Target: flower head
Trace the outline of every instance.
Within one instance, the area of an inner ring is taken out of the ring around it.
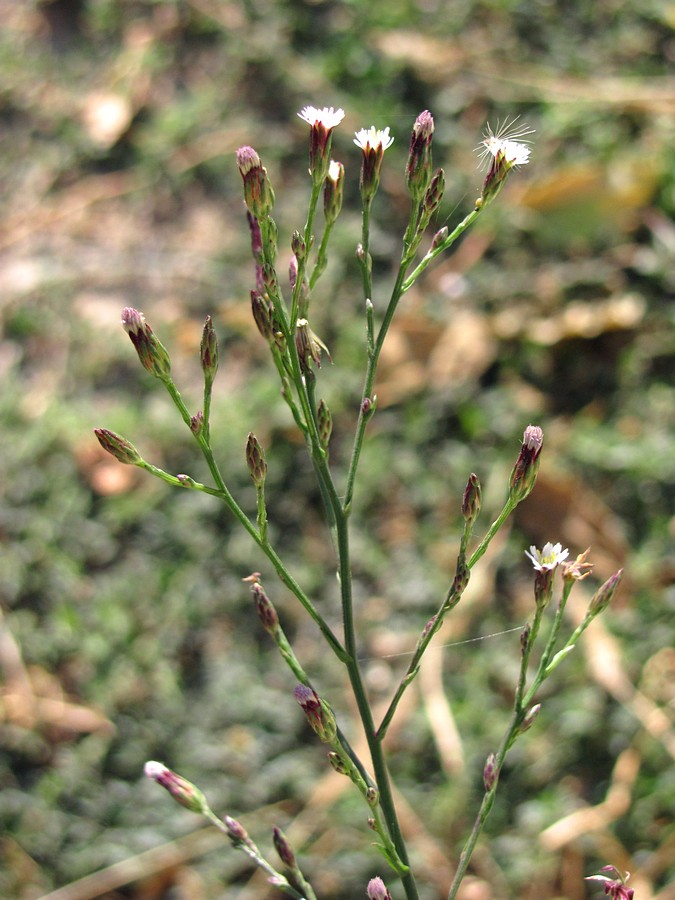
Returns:
[[[315,183],[320,184],[326,177],[330,162],[330,149],[333,129],[341,122],[345,115],[344,110],[340,108],[326,107],[319,109],[312,106],[306,106],[297,115],[311,126],[309,155],[310,163],[309,170]]]
[[[362,129],[355,133],[354,143],[365,152],[379,149],[383,152],[393,144],[394,138],[389,135],[389,127],[385,127],[382,131],[377,129],[372,125],[369,129]]]
[[[498,124],[495,131],[488,125],[478,148],[481,165],[486,165],[487,172],[480,197],[476,206],[484,206],[496,197],[508,175],[512,170],[528,163],[531,151],[527,137],[535,131],[525,124],[517,125],[517,117],[511,120],[505,120],[502,125]]]
[[[525,552],[532,562],[535,570],[540,572],[553,570],[567,558],[569,554],[569,549],[563,549],[560,543],[553,544],[548,541],[540,552],[533,544],[528,551]]]
[[[363,156],[360,180],[360,186],[363,202],[370,202],[379,188],[381,168],[384,152],[392,144],[394,139],[389,134],[389,126],[380,131],[371,125],[370,129],[362,129],[355,134],[354,143],[362,150]]]
[[[510,476],[509,488],[510,498],[514,501],[519,503],[529,495],[534,487],[539,467],[539,459],[543,445],[543,431],[539,426],[529,425],[524,432],[520,452]]]
[[[121,323],[124,329],[128,334],[136,350],[140,361],[146,370],[164,382],[170,381],[171,364],[168,352],[155,335],[151,327],[146,321],[143,314],[130,306],[122,310]]]
[[[590,575],[594,564],[586,561],[591,548],[590,547],[580,554],[573,560],[565,563],[563,567],[563,576],[566,580],[575,581],[583,580]]]
[[[626,882],[630,877],[630,873],[626,872],[623,876],[615,866],[608,865],[601,868],[600,872],[608,872],[618,877],[612,878],[607,875],[595,875],[586,877],[585,880],[599,881],[603,883],[605,895],[609,895],[614,900],[631,900],[634,896],[634,889],[626,887]]]

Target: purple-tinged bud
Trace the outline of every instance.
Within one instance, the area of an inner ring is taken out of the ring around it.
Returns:
[[[298,270],[298,261],[296,255],[293,254],[290,259],[289,264],[289,282],[291,290],[294,289],[297,282]]]
[[[143,462],[142,458],[134,446],[127,440],[109,429],[97,428],[94,432],[102,448],[113,456],[120,462],[124,464],[137,465]]]
[[[529,648],[531,632],[531,626],[528,622],[524,627],[520,635],[521,656],[525,655]]]
[[[190,423],[190,428],[193,434],[200,435],[203,429],[204,425],[204,416],[202,411],[199,411],[196,415],[191,416]]]
[[[485,762],[483,773],[483,780],[486,793],[489,793],[493,788],[497,779],[497,767],[495,753],[490,753]]]
[[[380,877],[375,877],[369,881],[367,888],[367,894],[368,900],[391,900],[391,895],[387,889],[383,881]]]
[[[407,186],[413,198],[418,199],[423,195],[429,185],[431,174],[431,146],[434,127],[433,117],[429,111],[425,110],[417,118],[413,127],[409,152],[405,173]]]
[[[334,715],[328,706],[322,702],[314,690],[307,686],[300,684],[294,690],[294,696],[303,710],[310,725],[323,743],[330,743],[335,739],[337,728]]]
[[[297,861],[294,853],[284,833],[277,827],[277,826],[273,826],[273,842],[277,853],[284,864],[293,869],[297,868]]]
[[[243,179],[245,202],[250,213],[258,219],[268,218],[274,205],[274,193],[268,178],[266,169],[262,166],[260,158],[255,150],[249,146],[243,146],[236,151],[237,164]]]
[[[444,226],[436,232],[432,240],[430,251],[431,252],[435,251],[447,238],[449,233],[447,226]]]
[[[359,262],[363,263],[366,259],[366,252],[363,245],[360,241],[357,245],[356,253],[356,257]]]
[[[176,478],[180,485],[186,488],[194,488],[197,483],[193,478],[186,474],[177,474]]]
[[[229,839],[235,847],[245,844],[250,846],[251,842],[248,834],[241,824],[235,819],[229,816],[225,816],[223,820],[226,827]]]
[[[320,184],[326,176],[329,169],[330,159],[330,151],[333,130],[344,119],[344,112],[341,108],[335,109],[331,107],[318,109],[311,106],[306,106],[297,115],[310,125],[309,171],[315,184]]]
[[[169,355],[166,349],[157,338],[149,324],[145,320],[143,314],[131,307],[127,307],[122,311],[121,322],[124,329],[128,334],[135,348],[141,363],[147,371],[164,382],[170,380],[171,363]]]
[[[297,272],[297,262],[304,260],[307,253],[307,247],[303,235],[297,230],[293,232],[291,243],[291,249],[293,254],[296,258],[296,274]]]
[[[354,142],[362,151],[362,163],[360,179],[360,188],[363,202],[368,203],[373,199],[379,187],[382,162],[385,150],[392,144],[394,139],[390,137],[388,126],[383,130],[378,130],[373,126],[369,129],[363,129],[356,133]]]
[[[458,561],[455,575],[453,581],[452,590],[452,594],[456,596],[461,595],[467,587],[470,578],[471,572],[465,560],[462,556]]]
[[[145,764],[144,771],[145,775],[159,784],[167,790],[176,802],[195,813],[206,814],[209,808],[203,793],[191,783],[159,762],[155,761],[149,761]]]
[[[271,303],[257,290],[251,290],[250,295],[252,312],[254,320],[259,331],[266,340],[270,341],[274,338],[273,315],[273,308]]]
[[[421,640],[424,640],[437,623],[438,616],[436,613],[432,618],[428,620],[423,629],[421,636]]]
[[[377,823],[375,818],[373,817],[368,817],[367,822],[368,827],[373,831],[376,832],[378,831]]]
[[[473,525],[479,513],[481,506],[481,495],[482,497],[481,486],[478,477],[472,472],[468,479],[464,494],[461,508],[464,519],[467,524]]]
[[[541,704],[536,704],[526,713],[519,729],[519,733],[523,733],[530,729],[532,726],[541,709]]]
[[[594,617],[604,611],[610,603],[613,597],[614,593],[620,582],[623,574],[623,569],[619,569],[598,589],[591,600],[587,616]]]
[[[377,403],[377,397],[375,394],[372,398],[366,397],[363,399],[360,407],[361,413],[367,419],[371,418],[375,411]]]
[[[331,363],[332,359],[327,347],[316,334],[312,331],[306,318],[299,318],[296,324],[295,341],[298,354],[303,371],[306,373],[311,370],[311,362],[314,362],[318,368],[321,368],[322,353],[325,353]]]
[[[264,263],[261,270],[262,281],[266,292],[271,296],[278,294],[278,280],[275,268],[271,263]]]
[[[260,226],[258,220],[247,210],[247,216],[250,232],[252,251],[253,256],[257,263],[261,263],[263,258],[262,253],[263,248],[262,243],[262,236]]]
[[[328,758],[332,767],[338,774],[347,775],[347,768],[344,762],[340,757],[338,753],[332,751],[328,753]]]
[[[344,167],[342,163],[331,160],[326,180],[324,184],[324,188],[323,199],[325,220],[327,225],[333,225],[337,219],[341,210],[343,201],[344,175]]]
[[[207,316],[203,330],[200,348],[201,362],[206,382],[211,385],[218,369],[219,359],[217,339],[211,316]]]
[[[520,502],[527,497],[534,487],[539,467],[540,457],[543,445],[543,431],[539,426],[528,425],[524,433],[520,452],[510,477],[509,493],[510,499],[516,502]]]
[[[366,790],[365,798],[370,807],[373,808],[376,806],[379,801],[379,791],[375,787],[370,786]]]
[[[331,412],[324,400],[322,399],[319,404],[317,411],[317,419],[319,439],[323,450],[327,450],[332,431],[333,424]]]
[[[443,169],[438,169],[434,175],[424,196],[424,212],[429,219],[437,210],[442,200],[445,189],[445,177]]]
[[[256,610],[261,623],[267,632],[274,637],[279,632],[279,619],[275,608],[267,596],[262,586],[258,583],[253,583],[251,589],[256,605]]]
[[[267,473],[267,465],[264,452],[257,438],[253,433],[249,433],[247,440],[245,453],[247,465],[251,476],[257,488],[261,488],[264,484]]]

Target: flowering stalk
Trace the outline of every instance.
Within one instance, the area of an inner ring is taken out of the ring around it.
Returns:
[[[563,564],[569,552],[560,546],[548,543],[540,552],[533,546],[527,554],[535,567],[535,585],[542,573],[552,573],[562,564],[563,577],[562,594],[539,665],[528,688],[526,683],[529,662],[546,606],[536,595],[539,588],[535,587],[535,613],[521,635],[521,662],[514,700],[512,716],[497,753],[489,756],[484,775],[485,793],[471,833],[462,851],[447,900],[454,900],[467,869],[474,849],[493,805],[500,773],[506,756],[518,737],[531,727],[540,709],[540,704],[531,705],[541,685],[574,646],[580,635],[597,613],[590,613],[597,598],[602,598],[601,603],[610,601],[621,577],[621,570],[612,576],[595,594],[586,617],[555,657],[551,658],[558,636],[565,604],[574,583],[589,575],[589,565],[586,561],[588,550],[572,563]]]
[[[328,446],[333,422],[326,404],[316,398],[317,370],[329,355],[327,348],[310,327],[311,293],[326,265],[328,241],[342,204],[344,167],[330,160],[332,133],[344,116],[342,109],[305,107],[298,115],[310,126],[310,164],[311,190],[305,227],[293,234],[289,269],[290,301],[287,305],[277,265],[278,233],[273,218],[274,192],[258,153],[251,147],[241,147],[236,156],[243,183],[255,270],[255,288],[251,293],[251,306],[256,325],[269,346],[282,386],[282,393],[305,440],[314,467],[335,545],[342,606],[343,638],[340,642],[289,572],[268,540],[264,488],[268,465],[256,437],[249,435],[245,459],[256,488],[257,516],[253,522],[233,498],[213,457],[209,433],[210,394],[218,364],[218,349],[211,319],[205,324],[200,351],[205,387],[202,411],[190,413],[172,379],[168,355],[139,312],[128,309],[125,324],[144,367],[162,381],[205,458],[215,486],[202,485],[185,475],[172,476],[147,464],[128,441],[102,429],[97,436],[105,448],[123,462],[142,467],[171,484],[219,496],[270,561],[280,579],[300,601],[346,668],[369,749],[374,773],[370,776],[342,734],[329,705],[317,695],[280,626],[278,614],[256,578],[252,588],[260,620],[300,683],[294,692],[309,722],[321,740],[330,746],[330,763],[349,777],[365,798],[370,813],[369,824],[380,837],[379,849],[400,877],[407,900],[417,900],[418,892],[398,821],[382,741],[402,694],[415,676],[424,651],[446,615],[459,602],[475,565],[507,516],[533,487],[541,444],[536,434],[526,432],[505,508],[471,556],[468,548],[480,507],[480,485],[475,475],[469,477],[462,503],[464,525],[454,578],[434,617],[423,630],[410,668],[377,730],[358,661],[352,594],[349,524],[355,482],[366,426],[378,407],[373,388],[381,350],[400,299],[435,256],[453,245],[497,191],[510,171],[528,160],[514,157],[512,147],[486,146],[495,163],[474,210],[451,233],[444,227],[435,235],[428,253],[410,274],[424,233],[444,194],[443,170],[431,173],[431,142],[434,126],[432,115],[425,110],[414,124],[406,170],[406,180],[412,199],[397,275],[385,311],[377,330],[372,295],[372,267],[369,248],[371,208],[379,186],[384,153],[393,141],[388,128],[357,131],[355,142],[362,152],[360,184],[363,210],[361,241],[357,252],[362,274],[366,319],[366,373],[344,495],[338,492],[328,465]],[[264,869],[267,865],[238,822],[226,818],[223,828],[233,843]],[[309,266],[314,239],[313,223],[323,190],[324,229],[313,270]],[[498,753],[489,759],[484,775],[486,792],[494,792],[502,760]],[[295,856],[281,832],[275,832],[275,844],[284,862],[294,871]],[[522,690],[518,697],[520,733],[531,724],[537,709],[521,709]],[[368,890],[378,899],[390,896],[381,879],[372,879]],[[266,869],[283,891],[291,886],[272,869]],[[541,598],[550,594],[550,579],[542,576]],[[541,671],[543,678],[556,660],[554,656]],[[542,617],[546,603],[538,602],[536,615]],[[490,139],[512,141],[500,132]],[[598,609],[606,603],[604,595],[594,605]]]

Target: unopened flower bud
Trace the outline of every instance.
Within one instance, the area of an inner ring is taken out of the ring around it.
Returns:
[[[191,783],[159,762],[155,761],[150,761],[145,764],[144,772],[147,777],[155,781],[167,790],[176,802],[195,813],[205,814],[209,808],[203,793]]]
[[[334,740],[337,732],[337,727],[333,713],[326,704],[322,702],[314,690],[307,686],[300,684],[294,690],[294,695],[303,710],[310,725],[315,732],[324,743],[329,743]]]
[[[258,219],[269,217],[274,204],[274,193],[265,169],[262,165],[257,153],[251,146],[245,146],[237,149],[236,156],[237,164],[243,179],[245,202],[250,213]]]
[[[248,435],[245,452],[247,465],[251,476],[257,488],[263,487],[267,473],[267,464],[265,459],[264,452],[256,436],[252,432]]]
[[[541,704],[536,704],[526,713],[519,730],[521,734],[530,729],[539,713],[541,709]]]
[[[468,479],[463,497],[462,506],[462,514],[466,522],[471,525],[475,522],[481,507],[481,487],[478,477],[472,472]]]
[[[228,836],[235,847],[244,844],[250,845],[251,841],[247,832],[239,822],[239,821],[229,816],[225,816],[223,821],[227,829]]]
[[[429,111],[425,110],[417,118],[413,127],[405,174],[407,186],[411,194],[415,199],[419,199],[427,189],[431,178],[431,148],[434,125],[433,117]]]
[[[332,767],[338,774],[347,775],[347,768],[344,762],[340,757],[338,753],[332,751],[328,753],[328,758]]]
[[[149,324],[145,320],[143,314],[131,307],[126,307],[122,313],[121,322],[124,329],[128,334],[136,350],[140,361],[144,368],[156,377],[165,382],[170,380],[171,365],[169,355],[166,349],[157,338]]]
[[[317,418],[319,438],[322,448],[327,451],[333,425],[332,416],[329,408],[323,399],[319,403],[317,411]]]
[[[293,232],[291,243],[291,249],[293,254],[296,258],[296,273],[297,271],[297,262],[304,260],[307,253],[307,247],[303,235],[297,230]]]
[[[496,758],[494,753],[490,753],[484,765],[483,776],[484,786],[486,793],[491,791],[497,779],[497,771]]]
[[[203,429],[204,423],[204,416],[202,411],[199,411],[196,415],[191,416],[190,423],[190,428],[193,434],[200,435]]]
[[[324,206],[324,215],[326,223],[330,225],[334,224],[341,210],[343,201],[344,175],[344,167],[342,163],[331,160],[326,180],[324,184],[323,202]]]
[[[464,558],[458,560],[456,572],[453,580],[452,591],[453,595],[461,595],[467,587],[470,578],[471,572]]]
[[[253,583],[251,589],[256,605],[256,610],[261,623],[265,629],[270,635],[275,636],[279,629],[279,619],[275,608],[267,596],[262,586],[258,583]]]
[[[367,894],[368,900],[391,900],[391,895],[387,889],[383,881],[380,877],[375,877],[369,881],[367,888]]]
[[[371,807],[375,807],[379,800],[379,791],[374,787],[371,786],[367,788],[365,796],[366,801]]]
[[[261,269],[262,280],[265,290],[271,297],[278,293],[278,278],[274,266],[269,263],[264,263]]]
[[[277,826],[273,826],[273,842],[278,855],[283,863],[290,868],[297,868],[297,863],[295,855],[284,833]]]
[[[435,213],[439,206],[443,197],[445,189],[445,177],[443,169],[438,169],[434,175],[424,196],[424,211],[428,219]]]
[[[217,339],[211,316],[207,316],[203,330],[200,348],[201,361],[202,367],[206,381],[211,384],[215,377],[219,364]]]
[[[249,225],[251,241],[252,251],[253,256],[256,262],[261,263],[263,258],[262,253],[263,248],[262,243],[262,236],[259,222],[255,216],[253,216],[247,209],[247,220]]]
[[[263,296],[258,290],[251,290],[250,294],[251,300],[251,305],[253,317],[257,327],[262,336],[269,341],[273,339],[274,335],[273,318],[273,311],[272,304],[267,300]]]
[[[543,431],[539,426],[528,425],[524,432],[522,446],[515,465],[510,475],[509,495],[512,500],[519,502],[526,498],[534,487],[539,467],[540,457],[543,445]]]
[[[101,428],[96,428],[94,432],[102,448],[113,456],[120,462],[124,464],[137,465],[143,462],[142,458],[134,446],[127,440],[123,437],[110,430]]]
[[[444,226],[435,233],[431,243],[430,252],[432,252],[438,248],[448,237],[449,231],[447,226]]]
[[[375,411],[377,398],[374,395],[372,398],[366,397],[362,400],[361,407],[361,412],[364,417],[369,418],[373,415]]]
[[[531,632],[531,627],[529,623],[527,623],[522,630],[520,636],[520,640],[521,654],[523,657],[529,648]]]
[[[594,617],[604,611],[610,603],[613,597],[614,593],[620,582],[623,574],[623,569],[619,569],[598,589],[591,600],[588,611],[588,617]]]

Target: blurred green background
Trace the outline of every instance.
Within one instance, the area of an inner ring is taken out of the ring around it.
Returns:
[[[405,298],[385,349],[354,515],[354,576],[364,665],[376,707],[389,699],[423,624],[436,609],[455,567],[461,494],[469,471],[477,471],[485,491],[479,534],[500,507],[524,426],[535,421],[547,435],[539,484],[473,578],[467,595],[439,639],[389,738],[404,827],[429,900],[442,896],[479,802],[482,765],[506,726],[518,659],[518,631],[532,609],[532,574],[522,550],[559,540],[575,555],[591,544],[595,578],[579,586],[569,628],[597,584],[622,565],[627,572],[616,603],[547,686],[537,726],[514,748],[465,898],[598,897],[582,878],[608,862],[631,871],[638,899],[675,897],[675,807],[674,492],[675,80],[675,5],[667,0],[443,0],[372,2],[1,0],[0,9],[1,338],[0,661],[3,684],[0,730],[0,896],[60,898],[278,897],[235,852],[141,776],[144,761],[157,757],[203,787],[216,811],[236,816],[267,852],[272,823],[287,829],[321,898],[362,898],[368,878],[386,872],[371,844],[362,803],[330,769],[291,696],[293,684],[254,616],[245,576],[258,569],[304,664],[348,724],[353,713],[342,679],[309,622],[215,500],[170,488],[103,455],[91,431],[100,425],[122,432],[156,465],[206,480],[205,468],[165,394],[140,366],[118,320],[124,305],[140,308],[171,351],[177,380],[191,409],[200,403],[199,339],[205,314],[213,314],[222,349],[213,412],[214,444],[231,489],[250,511],[256,502],[242,451],[251,429],[268,451],[270,531],[293,572],[339,630],[333,559],[311,473],[248,309],[253,270],[234,152],[242,143],[256,146],[276,188],[281,251],[304,220],[309,189],[306,126],[295,115],[305,104],[343,106],[348,116],[334,136],[334,154],[347,169],[346,201],[315,301],[312,324],[330,346],[335,365],[320,372],[320,388],[336,420],[330,456],[341,482],[358,405],[364,355],[363,305],[354,254],[359,228],[357,128],[389,126],[393,136],[374,213],[375,308],[383,311],[409,207],[402,173],[413,119],[425,107],[435,115],[435,163],[445,168],[448,186],[436,227],[457,222],[470,209],[482,183],[474,151],[486,123],[519,116],[536,129],[532,158],[451,256],[438,262]]]

